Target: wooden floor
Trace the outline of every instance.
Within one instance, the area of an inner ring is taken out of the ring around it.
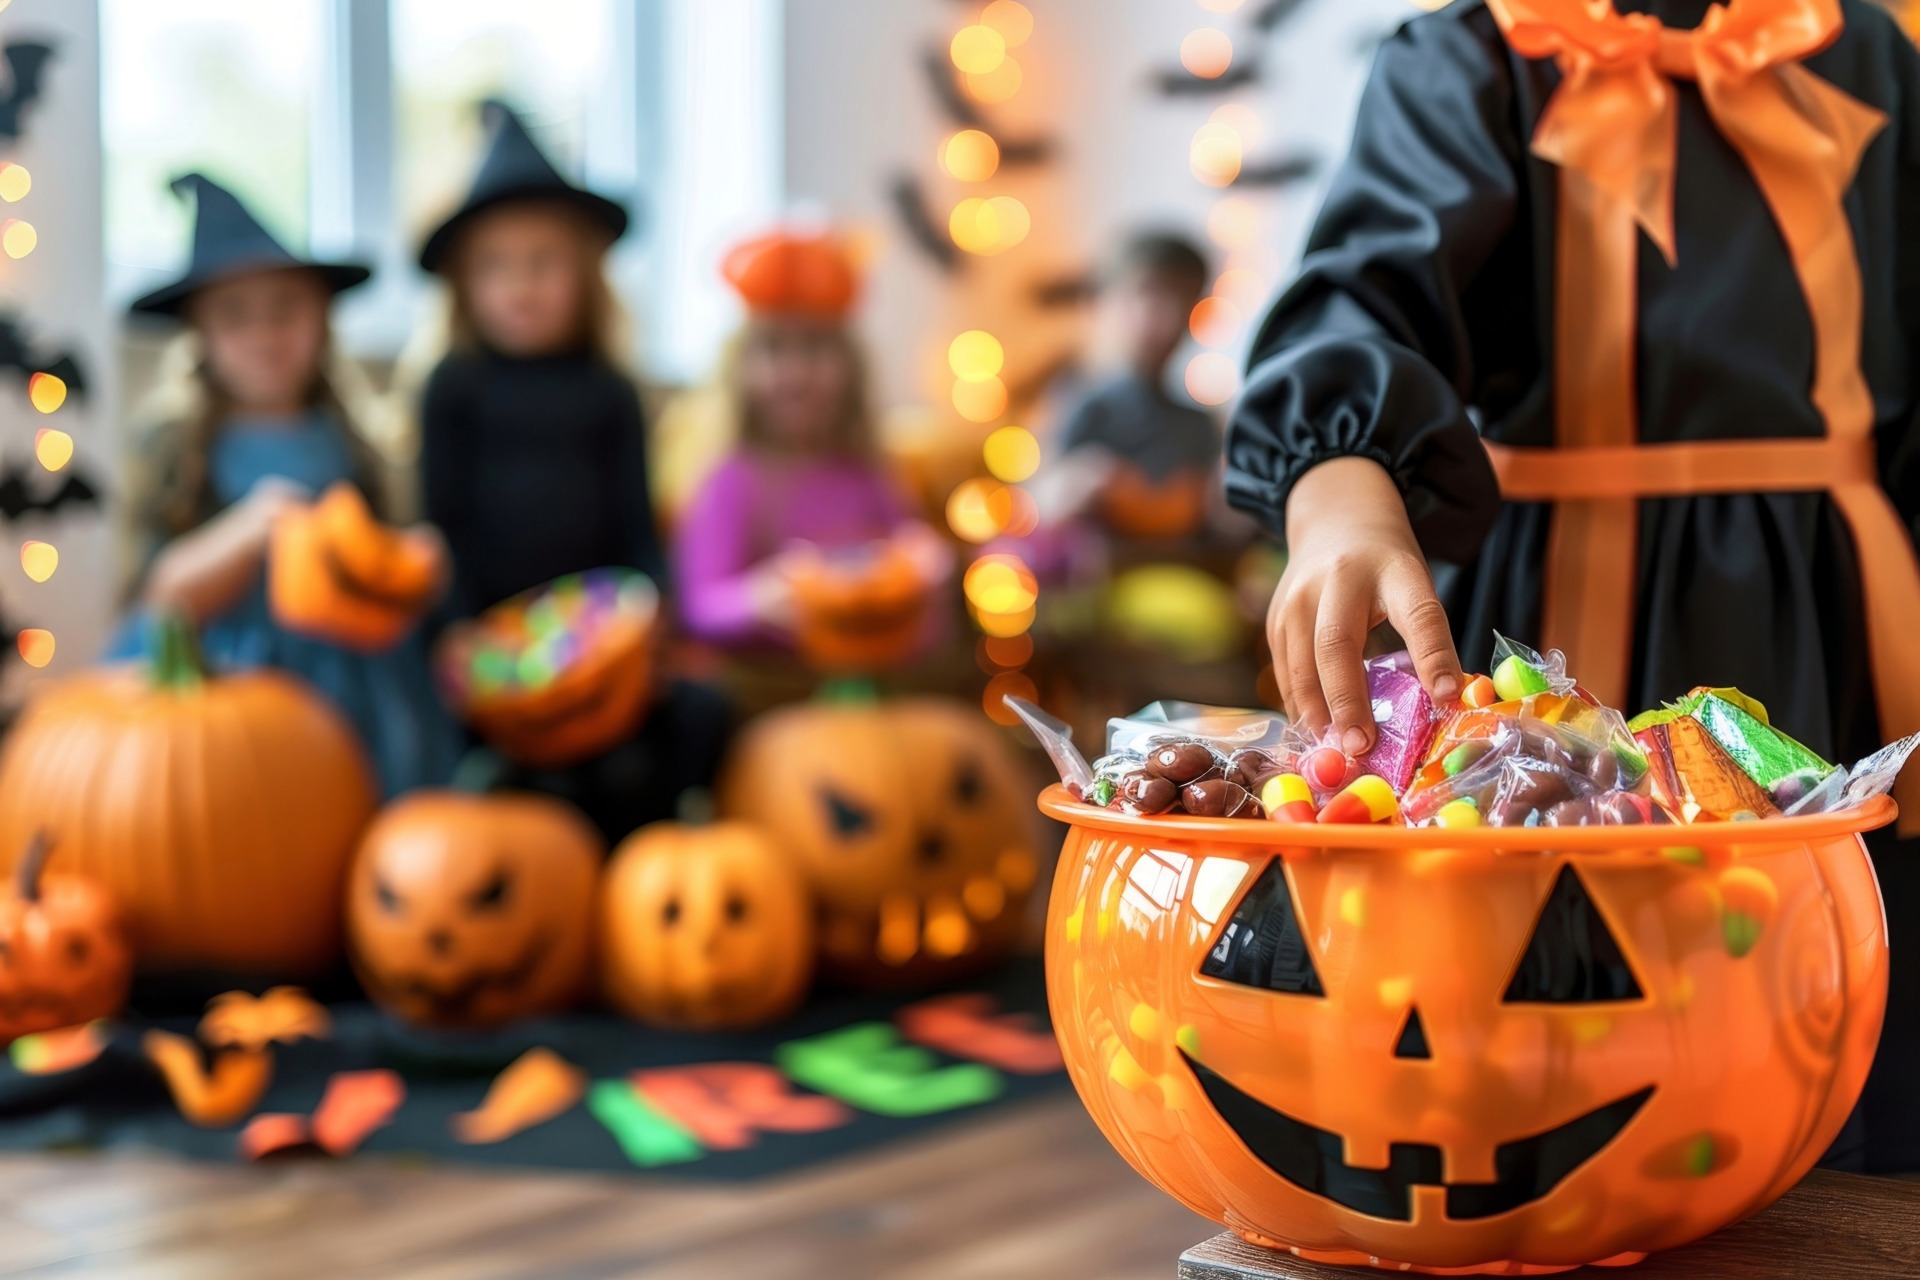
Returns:
[[[0,1156],[0,1276],[109,1276],[119,1280],[339,1280],[371,1276],[407,1280],[598,1280],[629,1276],[660,1280],[1029,1280],[1065,1276],[1120,1280],[1172,1280],[1179,1254],[1218,1229],[1152,1190],[1111,1152],[1070,1097],[1000,1110],[975,1125],[962,1121],[932,1138],[758,1183],[710,1185],[615,1177],[422,1168],[370,1157],[249,1167],[143,1154]]]

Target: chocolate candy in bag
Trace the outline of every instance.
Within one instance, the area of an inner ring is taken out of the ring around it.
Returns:
[[[1208,776],[1217,775],[1223,768],[1223,763],[1206,744],[1192,739],[1173,739],[1150,743],[1147,749],[1145,767],[1148,772],[1179,787]]]

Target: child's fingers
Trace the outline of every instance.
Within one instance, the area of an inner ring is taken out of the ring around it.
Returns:
[[[1313,727],[1323,726],[1328,722],[1329,714],[1320,686],[1313,646],[1313,638],[1317,606],[1316,599],[1311,593],[1293,592],[1278,600],[1270,616],[1270,644],[1276,677],[1292,720]]]
[[[1371,625],[1375,585],[1358,573],[1332,574],[1323,588],[1314,632],[1313,651],[1320,684],[1340,748],[1354,757],[1372,747],[1373,721],[1364,665],[1364,644]]]
[[[1464,676],[1452,638],[1447,615],[1434,590],[1431,575],[1424,563],[1411,556],[1389,565],[1381,579],[1379,604],[1406,645],[1419,678],[1436,701],[1452,701],[1464,686]]]

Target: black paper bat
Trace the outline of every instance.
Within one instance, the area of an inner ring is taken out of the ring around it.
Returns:
[[[11,72],[9,88],[0,97],[0,136],[16,140],[20,137],[23,112],[39,99],[43,91],[45,69],[54,52],[50,45],[37,42],[14,42],[4,46],[4,56]]]
[[[0,313],[0,369],[14,369],[24,378],[41,371],[62,378],[72,394],[85,395],[86,381],[83,371],[71,353],[37,351],[24,332],[18,316],[11,313]]]
[[[1311,0],[1269,0],[1251,17],[1254,28],[1264,33],[1270,33],[1304,9]]]
[[[11,522],[30,514],[57,514],[72,506],[98,506],[99,494],[93,484],[79,471],[69,471],[58,486],[46,497],[36,497],[30,491],[27,481],[27,469],[11,462],[0,473],[0,516]]]
[[[1293,155],[1244,165],[1233,181],[1234,186],[1271,188],[1292,185],[1312,178],[1320,169],[1320,159],[1310,155]]]
[[[1207,78],[1195,76],[1183,69],[1168,69],[1155,74],[1155,84],[1159,93],[1167,97],[1212,95],[1232,91],[1261,81],[1262,76],[1254,60],[1250,58],[1232,67],[1219,77]]]
[[[1036,282],[1030,289],[1033,303],[1042,309],[1055,310],[1084,304],[1098,293],[1099,282],[1095,274],[1083,271],[1068,275],[1056,276]]]
[[[961,127],[983,128],[983,120],[974,104],[964,93],[957,78],[957,72],[945,50],[929,48],[923,55],[923,65],[932,91],[950,120]]]
[[[1043,163],[1053,158],[1054,142],[1046,137],[1000,142],[1000,163],[1006,167],[1024,167]]]
[[[891,194],[895,209],[913,242],[931,260],[948,272],[956,271],[961,265],[960,254],[930,210],[924,193],[917,179],[910,175],[901,175],[895,179],[891,187]]]

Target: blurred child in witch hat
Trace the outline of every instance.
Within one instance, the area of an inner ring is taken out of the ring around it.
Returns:
[[[668,590],[666,564],[651,505],[645,424],[638,394],[618,351],[619,307],[604,274],[605,255],[630,224],[625,207],[562,178],[510,107],[491,101],[482,105],[488,145],[465,201],[426,238],[419,261],[449,286],[448,350],[427,381],[421,413],[421,466],[426,514],[445,534],[453,562],[452,616],[467,616],[565,575],[607,566],[638,569]],[[645,822],[673,815],[681,792],[709,784],[725,742],[729,711],[715,692],[684,681],[663,686],[637,737],[597,760],[516,780],[576,801],[615,840]]]
[[[171,373],[156,396],[153,425],[136,458],[131,511],[142,554],[134,588],[137,611],[110,649],[110,656],[133,656],[144,644],[145,620],[154,609],[182,614],[198,627],[205,657],[218,668],[269,666],[294,672],[331,699],[357,728],[387,793],[446,780],[457,756],[460,736],[433,693],[421,637],[416,632],[382,653],[355,652],[281,627],[269,607],[263,572],[273,529],[280,518],[338,481],[354,483],[377,512],[389,509],[381,457],[362,435],[342,396],[342,367],[333,363],[329,318],[332,296],[370,278],[364,265],[304,260],[282,246],[231,192],[198,173],[174,181],[174,192],[195,202],[190,260],[181,277],[133,302],[133,312],[184,321],[189,330],[166,357]]]
[[[676,564],[683,618],[692,634],[720,643],[785,641],[793,629],[795,575],[812,559],[893,541],[909,552],[930,584],[948,576],[952,556],[935,532],[912,516],[880,459],[868,398],[865,361],[849,321],[859,290],[857,271],[845,244],[823,230],[779,229],[737,245],[724,259],[723,274],[748,307],[748,320],[725,354],[721,379],[731,407],[733,449],[692,498],[676,532]]]

